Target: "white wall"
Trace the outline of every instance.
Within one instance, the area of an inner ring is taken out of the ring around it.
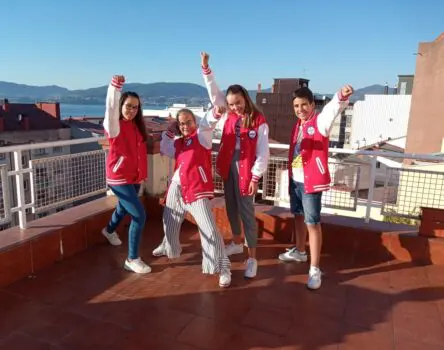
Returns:
[[[359,101],[354,104],[351,133],[351,147],[356,148],[370,145],[389,138],[393,139],[406,136],[410,111],[411,99],[411,95],[366,95],[364,101]],[[364,137],[366,141],[363,141]]]

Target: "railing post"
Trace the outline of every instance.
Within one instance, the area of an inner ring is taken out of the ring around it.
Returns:
[[[22,230],[26,228],[26,210],[24,207],[25,203],[24,182],[24,178],[22,170],[23,170],[22,165],[22,152],[23,151],[19,150],[14,152],[14,169],[17,173],[16,174],[16,180],[17,202],[17,206],[19,209],[18,213],[19,219],[19,226]]]
[[[370,170],[369,189],[368,194],[366,211],[365,222],[368,223],[370,222],[371,211],[373,203],[374,192],[375,180],[376,176],[377,156],[371,156],[371,166]]]

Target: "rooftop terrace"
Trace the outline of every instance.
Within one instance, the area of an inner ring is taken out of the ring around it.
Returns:
[[[28,208],[38,213],[92,194],[105,193],[101,177],[103,156],[97,157],[98,151],[77,155],[79,162],[69,155],[39,159],[15,168],[15,161],[28,145],[14,149],[2,148],[11,153],[12,168],[0,168],[3,189],[17,199],[7,203],[4,196],[0,209],[0,221],[9,219],[8,210],[19,215],[19,225],[0,232],[0,349],[120,349],[367,349],[442,349],[444,345],[444,240],[441,236],[440,201],[435,195],[426,196],[424,190],[411,192],[420,183],[415,176],[432,176],[437,187],[444,172],[406,168],[399,171],[397,199],[380,203],[379,210],[390,203],[394,216],[421,220],[421,227],[376,221],[367,215],[377,203],[364,204],[363,216],[332,215],[325,213],[323,217],[324,239],[322,269],[326,274],[320,291],[310,291],[305,288],[308,264],[281,264],[276,256],[290,245],[292,223],[288,210],[277,205],[286,201],[279,194],[279,175],[275,169],[285,161],[278,157],[273,159],[274,167],[263,184],[261,196],[269,198],[268,202],[258,201],[256,207],[260,238],[258,277],[251,281],[243,280],[243,257],[234,257],[232,286],[224,291],[219,288],[216,277],[201,275],[201,243],[191,218],[184,224],[181,237],[185,253],[176,261],[151,257],[151,251],[162,239],[160,194],[171,170],[171,164],[158,154],[154,145],[149,151],[150,179],[144,186],[143,200],[148,214],[141,254],[153,268],[152,274],[141,276],[126,272],[121,268],[127,252],[125,224],[119,229],[125,245],[116,248],[106,244],[100,232],[109,218],[116,201],[113,196],[106,196],[32,221],[28,220]],[[357,192],[339,192],[340,197],[327,197],[326,206],[340,207],[350,213],[357,210]],[[218,226],[228,241],[229,231],[222,197],[213,200],[213,208]],[[436,205],[433,209],[407,215],[406,208],[422,202]],[[82,166],[83,176],[75,180],[67,170],[74,165]],[[47,177],[44,183],[36,179],[38,166],[47,168]],[[62,169],[64,190],[58,189],[60,173],[51,173],[53,168]],[[27,198],[24,182],[30,175],[32,194]],[[38,190],[50,194],[44,198],[37,195]],[[357,167],[344,162],[341,169]],[[13,191],[21,186],[23,197]],[[375,160],[378,152],[367,152]],[[79,144],[79,140],[61,142]],[[368,194],[370,200],[376,189]]]

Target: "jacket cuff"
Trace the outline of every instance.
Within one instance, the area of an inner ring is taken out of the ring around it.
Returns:
[[[204,75],[208,75],[212,73],[211,68],[209,66],[205,67],[202,66],[202,71]]]
[[[338,97],[340,101],[347,101],[348,99],[348,97],[344,97],[342,93],[342,91],[341,89],[338,93]]]
[[[252,179],[251,181],[257,183],[259,181],[260,177],[255,175],[254,176],[253,174]]]
[[[123,86],[123,83],[119,82],[118,80],[113,78],[111,82],[111,85],[116,88],[116,89],[121,90]]]

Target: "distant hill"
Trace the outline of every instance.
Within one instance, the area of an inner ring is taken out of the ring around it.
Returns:
[[[369,95],[384,94],[384,85],[375,84],[373,85],[362,88],[356,89],[351,100],[353,101],[364,100],[364,95]],[[330,92],[326,94],[317,94],[320,95],[324,95],[331,98],[333,96]],[[388,92],[389,94],[393,94],[394,93],[394,89],[393,88],[389,88]]]
[[[33,102],[37,100],[45,100],[58,101],[62,103],[83,104],[103,104],[106,94],[107,86],[103,86],[80,90],[70,90],[56,85],[46,86],[34,86],[0,81],[0,98],[7,98],[14,102]],[[135,83],[126,84],[123,91],[134,91],[138,93],[146,104],[166,104],[175,102],[182,103],[196,103],[203,104],[209,101],[206,88],[198,84],[175,82],[171,83],[161,82],[147,84]],[[384,85],[373,85],[358,89],[356,89],[353,100],[362,100],[365,94],[382,94],[384,91]],[[257,90],[249,90],[251,98],[255,101]],[[261,90],[264,92],[271,92],[270,88]],[[324,94],[316,93],[319,95],[331,96],[331,93]],[[389,87],[389,93],[393,94],[393,89]]]
[[[59,97],[69,93],[68,89],[54,85],[48,86],[33,86],[21,84],[0,81],[0,97],[13,99],[25,97],[34,99],[38,99],[48,97]]]
[[[38,100],[49,100],[58,101],[62,103],[77,103],[82,104],[103,103],[106,96],[107,86],[92,88],[81,90],[69,90],[65,88],[57,86],[34,86],[5,82],[0,82],[0,98],[7,98],[12,101],[21,102],[32,102]],[[207,90],[201,85],[189,83],[168,83],[161,82],[148,84],[132,83],[124,85],[124,91],[133,91],[139,94],[145,102],[150,102],[160,100],[166,102],[172,99],[182,100],[199,99],[208,99]]]

